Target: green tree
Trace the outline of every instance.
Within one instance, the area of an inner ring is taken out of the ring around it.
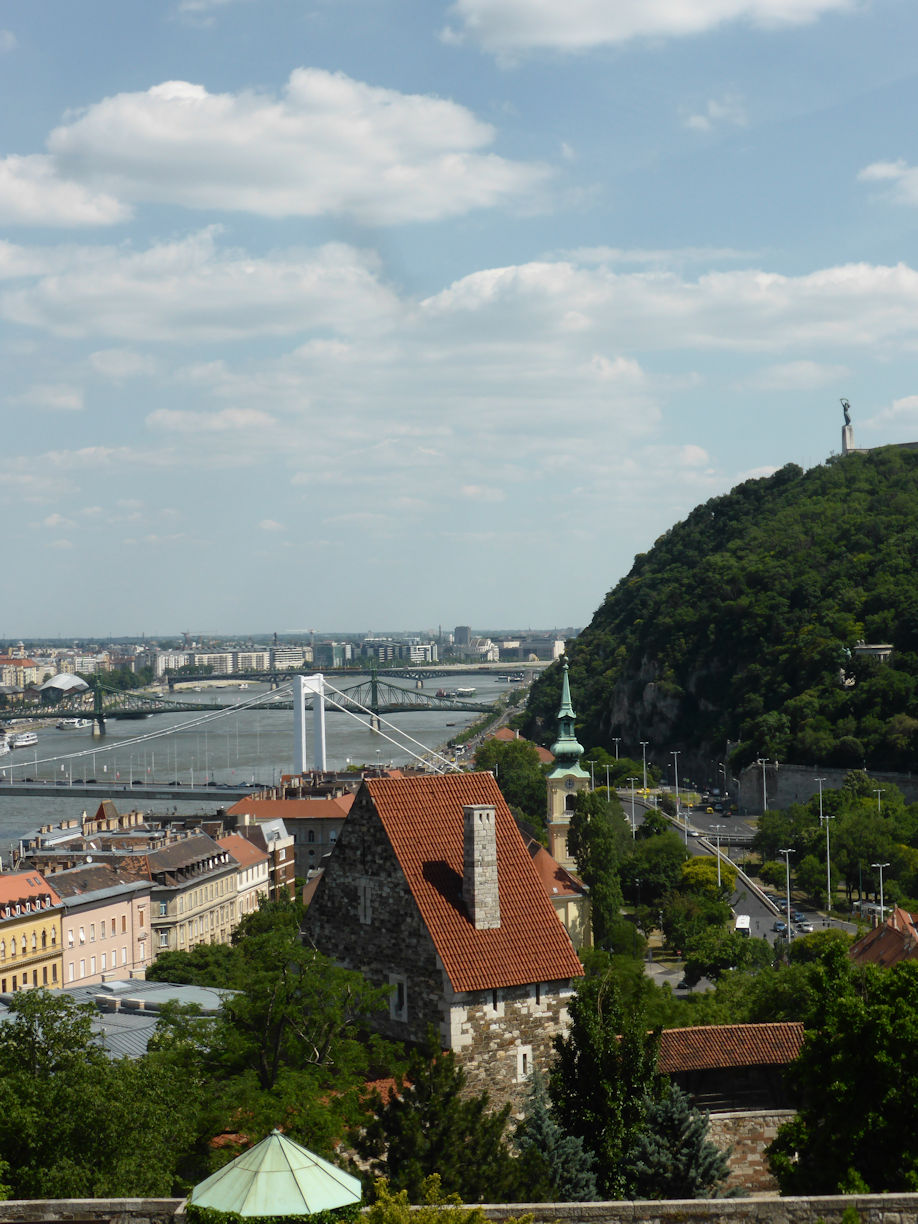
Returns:
[[[398,1191],[406,1191],[410,1202],[423,1202],[425,1181],[431,1174],[438,1173],[445,1193],[457,1193],[463,1202],[503,1201],[516,1185],[517,1167],[504,1138],[509,1106],[491,1111],[487,1093],[468,1097],[464,1092],[466,1077],[451,1051],[443,1051],[432,1031],[425,1046],[412,1052],[406,1073],[398,1082],[386,1101],[376,1092],[369,1102],[373,1117],[354,1137],[354,1146],[374,1177],[383,1177]]]
[[[546,775],[534,744],[524,739],[503,741],[492,738],[484,741],[475,752],[474,763],[477,770],[493,772],[508,806],[517,810],[531,823],[541,825],[544,820],[547,802]]]
[[[620,989],[610,973],[602,977],[590,977],[581,982],[570,1006],[571,1025],[567,1035],[555,1038],[556,1055],[548,1088],[557,1120],[568,1133],[579,1137],[596,1160],[598,1192],[606,1199],[628,1198],[630,1189],[624,1165],[644,1124],[648,1099],[659,1096],[662,1082],[657,1069],[660,1030],[648,1031],[642,1006],[624,1009]]]
[[[629,1156],[626,1177],[637,1199],[692,1199],[717,1197],[726,1182],[729,1172],[729,1153],[721,1150],[708,1139],[710,1116],[694,1107],[689,1096],[673,1083],[659,1099],[650,1098],[645,1103],[645,1125],[637,1136]]]
[[[10,1017],[0,1028],[0,1157],[9,1167],[10,1188],[15,1198],[48,1198],[169,1195],[173,1190],[176,1167],[193,1138],[196,1103],[182,1075],[168,1069],[155,1072],[145,1060],[109,1059],[91,1032],[94,1009],[79,1007],[69,996],[36,990],[15,994],[10,1004]]]
[[[918,1123],[918,963],[904,962],[890,968],[867,967],[854,972],[846,989],[837,988],[822,1000],[822,1015],[818,1027],[808,1028],[803,1048],[788,1077],[797,1108],[797,1117],[783,1126],[766,1153],[784,1194],[918,1191],[918,1155],[901,1136],[913,1134]]]
[[[551,1192],[547,1197],[554,1201],[574,1202],[595,1201],[597,1194],[594,1157],[585,1150],[582,1139],[577,1136],[568,1134],[559,1126],[552,1113],[545,1078],[536,1071],[532,1078],[524,1117],[514,1134],[514,1143],[520,1155],[528,1155],[543,1163]]]
[[[576,862],[578,871],[590,889],[591,913],[594,942],[601,947],[612,947],[622,903],[619,868],[624,848],[632,843],[617,797],[608,799],[597,792],[582,791],[575,796],[573,814],[568,835],[568,847]]]

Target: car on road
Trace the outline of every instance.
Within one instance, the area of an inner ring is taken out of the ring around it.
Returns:
[[[803,922],[807,920],[806,916],[802,911],[794,910],[791,915],[793,922],[798,924]]]
[[[813,923],[807,920],[805,920],[797,923],[797,931],[802,934],[812,933],[814,929]]]
[[[778,909],[783,913],[787,911],[788,907],[786,898],[779,898],[775,903]]]
[[[783,921],[779,920],[775,920],[772,929],[775,933],[785,933],[787,929],[787,924]]]

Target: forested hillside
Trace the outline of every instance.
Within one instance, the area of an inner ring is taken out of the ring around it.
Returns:
[[[570,645],[571,683],[581,742],[588,748],[621,736],[628,751],[641,739],[652,741],[655,759],[671,747],[684,751],[683,764],[708,773],[732,742],[734,769],[761,755],[787,762],[906,769],[913,767],[918,740],[915,695],[918,678],[918,452],[889,447],[864,455],[837,457],[807,472],[790,464],[769,478],[750,480],[700,506],[658,540],[606,597],[586,631]],[[534,687],[527,712],[527,734],[546,743],[551,739],[560,686],[559,668],[551,667]],[[853,653],[858,640],[892,643],[893,658],[885,665]]]

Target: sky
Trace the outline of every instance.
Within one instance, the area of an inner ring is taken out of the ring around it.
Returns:
[[[918,74],[918,5],[908,0],[321,0],[0,0],[0,558],[0,638],[174,633],[583,626],[638,554],[700,502],[790,462],[809,468],[839,451],[845,396],[861,447],[918,439]]]

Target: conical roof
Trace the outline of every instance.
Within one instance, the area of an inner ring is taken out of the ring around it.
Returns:
[[[361,1202],[362,1190],[359,1181],[291,1140],[276,1129],[262,1141],[210,1176],[194,1188],[188,1201],[198,1206],[246,1216],[273,1216],[310,1214]]]
[[[582,745],[577,741],[574,729],[575,716],[571,701],[567,658],[562,660],[562,685],[561,702],[557,718],[558,726],[557,740],[551,745],[551,751],[555,758],[555,762],[549,776],[554,777],[565,775],[588,776],[578,763],[584,751]]]

